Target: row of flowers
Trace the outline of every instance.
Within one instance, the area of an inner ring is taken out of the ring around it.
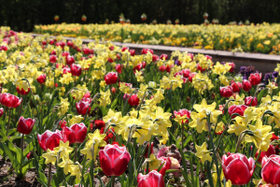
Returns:
[[[155,25],[139,24],[86,24],[88,25],[80,24],[64,24],[42,25],[36,25],[34,31],[36,33],[48,33],[52,35],[61,35],[65,36],[90,38],[100,40],[113,41],[131,43],[154,44],[158,45],[181,46],[208,49],[220,50],[252,52],[271,54],[279,54],[280,50],[279,39],[279,24],[274,24],[240,25],[177,25],[159,24]]]
[[[260,185],[280,185],[279,175],[280,167],[279,146],[279,137],[280,117],[278,112],[280,108],[279,79],[280,64],[276,67],[274,72],[263,75],[254,71],[252,67],[242,67],[238,74],[234,62],[213,62],[210,56],[196,55],[174,51],[171,56],[165,54],[155,55],[151,49],[144,49],[138,56],[133,49],[115,46],[109,42],[105,44],[96,43],[82,44],[81,40],[66,41],[63,37],[52,38],[46,35],[34,38],[30,35],[11,31],[0,31],[0,83],[1,87],[0,102],[0,132],[1,136],[0,153],[4,160],[11,162],[15,174],[22,180],[29,169],[36,170],[38,182],[45,186],[65,186],[69,185],[100,186],[118,184],[124,186],[183,186]]]

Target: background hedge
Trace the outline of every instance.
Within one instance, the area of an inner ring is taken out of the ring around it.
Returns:
[[[53,17],[57,14],[60,18],[59,22],[65,22],[70,23],[77,22],[81,22],[81,17],[84,13],[87,17],[87,23],[103,23],[107,17],[110,21],[118,21],[118,16],[122,13],[133,23],[141,23],[140,17],[142,13],[147,13],[147,22],[151,22],[154,18],[160,23],[166,23],[167,18],[173,22],[178,18],[182,24],[199,24],[203,22],[203,13],[208,11],[210,22],[213,18],[217,18],[224,24],[233,21],[244,21],[247,19],[255,23],[264,22],[280,22],[280,4],[279,0],[177,0],[173,1],[167,0],[0,0],[0,25],[7,25],[16,30],[29,31],[33,30],[33,25],[38,24],[49,24],[54,23]]]

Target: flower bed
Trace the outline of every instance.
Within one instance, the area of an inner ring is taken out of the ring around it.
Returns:
[[[103,24],[90,24],[86,25],[76,24],[55,24],[53,25],[39,25],[35,26],[34,32],[39,33],[48,33],[54,35],[61,35],[75,37],[84,37],[93,39],[97,39],[130,43],[155,44],[174,46],[180,46],[219,50],[254,52],[270,54],[280,54],[280,39],[279,35],[280,25],[278,24],[242,25],[243,26],[235,25],[169,25],[125,24],[109,24],[111,25]]]
[[[1,87],[0,102],[1,134],[0,153],[4,161],[10,161],[14,172],[21,181],[29,170],[35,171],[37,181],[46,186],[76,185],[80,184],[86,186],[119,184],[123,186],[163,186],[167,185],[190,186],[203,185],[218,186],[222,184],[279,184],[279,163],[278,148],[280,96],[278,87],[280,66],[276,67],[275,72],[264,75],[254,72],[253,67],[243,67],[239,73],[234,73],[235,63],[214,63],[209,56],[175,52],[170,56],[163,54],[158,56],[148,49],[143,49],[141,55],[135,55],[135,51],[124,47],[120,48],[109,43],[104,44],[94,43],[83,45],[80,39],[67,42],[62,36],[52,40],[46,35],[34,38],[27,34],[9,31],[1,35],[0,62],[0,83]]]

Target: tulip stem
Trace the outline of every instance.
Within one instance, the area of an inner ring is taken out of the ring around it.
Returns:
[[[184,137],[184,125],[182,122],[181,127],[182,125],[181,139],[182,144],[181,145],[182,152],[183,154],[184,146],[184,141],[183,143]]]
[[[8,109],[8,116],[9,116],[8,120],[7,129],[7,134],[10,127],[11,115],[12,111],[11,110],[13,109]]]
[[[246,134],[243,132],[239,135],[237,142],[235,152],[238,152],[239,149],[242,141],[244,138]]]
[[[111,179],[111,187],[114,187],[115,180],[115,176],[112,176]]]
[[[94,160],[92,160],[92,163],[91,167],[90,172],[92,176],[92,187],[94,187],[94,169],[95,165],[94,164]]]
[[[209,136],[210,141],[211,145],[213,151],[216,150],[215,147],[213,139],[211,132],[211,126],[210,119],[210,115],[208,115],[207,120],[207,124]],[[221,186],[220,181],[220,175],[219,166],[217,158],[216,152],[213,152],[213,155],[214,161],[216,166],[217,174],[217,182],[218,186]]]
[[[51,163],[49,163],[48,174],[48,187],[52,186],[51,185],[51,176],[52,178],[51,173],[51,165],[52,167]]]
[[[93,143],[92,150],[92,163],[90,169],[90,175],[92,175],[92,181],[91,186],[94,187],[94,169],[95,165],[94,160],[94,150],[95,152],[94,147],[95,143]]]
[[[23,157],[24,154],[23,153],[24,148],[23,150],[24,140],[24,134],[22,134],[21,141],[21,157],[20,170],[20,174],[22,177],[22,166],[24,158]]]
[[[78,146],[79,145],[75,144],[75,148],[73,149],[75,149],[74,158],[74,162],[76,162],[78,155],[76,154],[78,154],[77,150]],[[79,158],[78,157],[78,159],[79,159]]]

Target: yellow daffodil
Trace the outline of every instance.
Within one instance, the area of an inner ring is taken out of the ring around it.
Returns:
[[[203,164],[205,161],[209,161],[210,163],[212,160],[212,156],[211,158],[210,152],[211,151],[207,150],[207,145],[205,141],[201,146],[195,145],[196,151],[195,155],[199,158],[200,158]]]
[[[52,163],[50,164],[55,165],[55,163],[57,159],[57,153],[54,151],[52,151],[48,149],[46,153],[43,153],[42,157],[46,159],[45,161],[45,165],[46,164]]]
[[[92,160],[96,160],[96,156],[98,152],[99,148],[100,147],[104,147],[106,145],[106,141],[105,143],[104,139],[106,135],[107,134],[100,134],[100,131],[98,129],[93,132],[95,133],[89,133],[88,136],[88,140],[85,145],[85,146],[81,151],[82,154],[86,155],[86,158]]]

